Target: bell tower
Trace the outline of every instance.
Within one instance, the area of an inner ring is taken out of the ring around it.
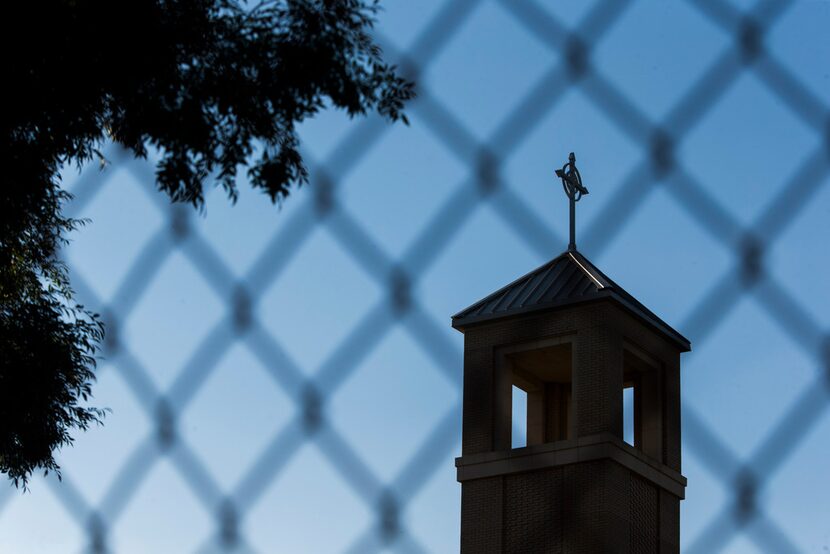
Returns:
[[[572,231],[569,250],[452,317],[452,326],[464,334],[462,457],[456,458],[457,478],[462,488],[461,553],[675,553],[679,551],[679,507],[687,482],[681,473],[680,418],[680,353],[690,351],[690,342],[646,308],[577,251]],[[526,446],[512,447],[513,388],[527,394]],[[624,389],[633,389],[633,445],[623,441]],[[568,194],[567,174],[575,168],[573,155],[560,174]],[[579,180],[580,195],[588,193]]]

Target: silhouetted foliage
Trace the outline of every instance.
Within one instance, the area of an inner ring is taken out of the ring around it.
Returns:
[[[4,7],[1,30],[6,100],[0,114],[0,158],[5,175],[0,201],[0,471],[24,486],[33,470],[58,470],[52,451],[73,441],[69,431],[100,421],[103,411],[86,406],[103,327],[98,317],[74,302],[65,268],[56,257],[57,248],[80,222],[62,216],[62,205],[70,196],[60,188],[59,170],[66,163],[82,164],[100,156],[98,146],[110,139],[143,158],[153,148],[162,155],[157,170],[158,186],[173,199],[202,207],[204,181],[214,175],[233,201],[236,197],[235,180],[238,168],[245,166],[251,183],[279,202],[307,178],[294,126],[329,104],[354,116],[373,110],[393,121],[406,118],[401,112],[404,102],[413,96],[412,86],[385,63],[370,34],[377,2],[357,0],[272,0],[250,6],[234,0],[141,1],[65,0],[49,2],[14,2]]]

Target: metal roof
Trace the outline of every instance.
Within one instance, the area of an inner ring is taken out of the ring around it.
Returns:
[[[453,316],[451,325],[460,330],[472,324],[513,316],[523,313],[605,298],[616,301],[678,344],[684,350],[690,350],[690,342],[608,277],[578,251],[567,251]]]

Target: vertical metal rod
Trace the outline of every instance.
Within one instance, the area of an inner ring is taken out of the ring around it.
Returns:
[[[576,251],[575,234],[575,200],[573,194],[569,194],[570,222],[570,238],[568,248],[569,251]]]
[[[576,251],[575,230],[575,204],[582,196],[588,194],[588,190],[582,184],[581,176],[575,165],[575,154],[571,152],[567,163],[560,169],[557,169],[555,173],[562,181],[563,188],[565,193],[569,199],[570,225],[570,238],[568,247],[568,251]]]

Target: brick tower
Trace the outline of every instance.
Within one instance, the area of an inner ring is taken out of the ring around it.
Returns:
[[[464,333],[463,430],[462,456],[456,459],[457,477],[462,487],[461,553],[658,553],[679,552],[679,507],[687,481],[681,474],[680,391],[680,354],[690,350],[690,343],[589,262],[575,247],[454,316],[452,326]],[[526,447],[511,447],[513,386],[527,393]],[[623,440],[624,392],[633,387],[633,446]]]

